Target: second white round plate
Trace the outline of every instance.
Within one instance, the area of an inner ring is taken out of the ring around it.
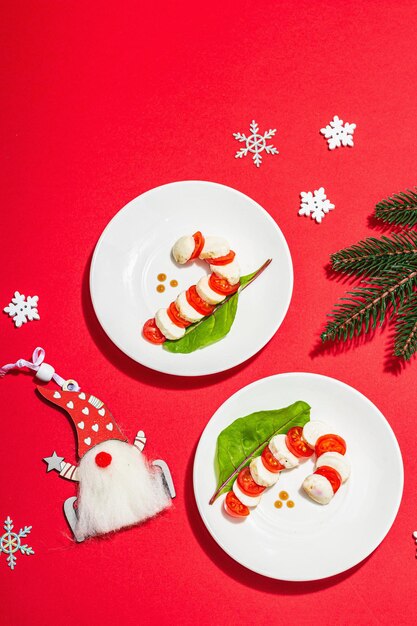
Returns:
[[[93,305],[99,321],[110,339],[126,354],[136,361],[157,371],[184,376],[204,375],[224,371],[241,363],[255,354],[270,340],[284,319],[292,295],[293,275],[291,256],[283,234],[271,216],[256,202],[242,193],[220,184],[201,181],[185,181],[161,186],[140,195],[119,211],[104,230],[94,252],[90,274],[90,288]],[[197,232],[225,237],[235,251],[243,275],[254,272],[270,257],[272,262],[262,275],[241,294],[236,318],[228,335],[219,342],[190,354],[174,354],[146,341],[141,333],[144,322],[155,315],[157,309],[168,306],[180,291],[187,289],[207,272],[207,265],[199,261],[181,267],[175,263],[171,254],[172,246],[179,237]],[[157,293],[157,276],[162,273],[167,276],[164,293]],[[175,289],[169,285],[171,280],[179,281]]]
[[[403,466],[400,450],[393,431],[384,417],[374,404],[358,391],[335,379],[311,373],[288,373],[262,379],[242,389],[229,398],[212,417],[202,435],[196,452],[194,464],[194,491],[199,512],[207,528],[217,543],[236,561],[259,574],[282,580],[297,581],[317,580],[338,574],[360,563],[378,546],[388,532],[395,518],[401,501],[403,485]],[[217,438],[221,431],[236,419],[260,410],[284,407],[302,399],[311,405],[311,419],[325,421],[331,427],[333,432],[345,438],[352,469],[351,477],[337,492],[330,504],[323,506],[315,503],[302,493],[301,485],[305,477],[314,470],[314,462],[309,458],[291,471],[283,471],[277,484],[264,492],[260,503],[246,519],[239,520],[229,517],[223,510],[224,495],[220,496],[212,506],[208,503],[217,486],[214,465]],[[281,490],[286,490],[296,507],[277,509],[274,505]]]

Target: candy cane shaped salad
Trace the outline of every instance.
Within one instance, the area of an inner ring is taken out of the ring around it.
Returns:
[[[172,256],[178,264],[182,265],[199,258],[209,263],[210,275],[205,275],[194,285],[179,294],[175,300],[166,308],[159,308],[154,317],[146,321],[143,327],[143,336],[150,342],[156,344],[162,344],[166,342],[178,342],[200,325],[204,319],[216,314],[227,303],[234,297],[235,307],[229,306],[228,314],[222,311],[223,315],[226,319],[226,323],[222,322],[223,330],[214,334],[214,340],[219,340],[229,331],[234,319],[237,305],[237,298],[240,291],[254,280],[271,263],[269,258],[255,273],[242,277],[235,253],[230,247],[229,243],[223,237],[215,236],[204,236],[198,231],[193,235],[185,235],[177,240],[172,249]],[[183,350],[188,352],[213,342],[203,340],[195,343],[191,349]],[[210,335],[213,329],[212,325],[207,330]],[[204,334],[206,328],[202,325],[202,329]]]
[[[316,467],[315,471],[304,479],[302,486],[307,495],[316,502],[320,504],[328,504],[333,498],[342,484],[346,482],[350,475],[350,464],[346,456],[346,442],[340,435],[332,434],[332,429],[322,422],[314,421],[306,425],[303,430],[303,437],[307,444],[315,452],[316,458]]]
[[[341,485],[350,477],[350,465],[345,456],[346,443],[342,437],[331,433],[331,428],[319,421],[309,421],[310,409],[309,404],[299,401],[284,409],[258,412],[236,420],[219,435],[217,444],[216,461],[218,473],[218,487],[210,501],[211,505],[221,494],[226,493],[224,508],[227,514],[233,517],[244,518],[258,505],[265,490],[276,484],[282,471],[294,469],[304,460],[316,456],[316,470],[303,481],[302,488],[311,499],[320,504],[329,504]]]

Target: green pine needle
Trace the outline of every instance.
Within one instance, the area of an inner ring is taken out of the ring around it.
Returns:
[[[377,204],[375,209],[376,217],[390,224],[408,225],[413,226],[417,224],[417,186],[413,191],[407,189],[406,192],[401,192],[385,199],[381,201]]]
[[[409,360],[413,354],[417,353],[417,293],[415,293],[398,309],[398,317],[396,327],[396,332],[394,354],[407,360]]]
[[[339,251],[331,255],[332,268],[336,271],[340,271],[350,275],[356,274],[358,276],[376,276],[387,270],[399,269],[400,270],[415,264],[417,267],[417,232],[411,231],[398,234],[393,234],[392,238],[384,236],[380,239],[372,237],[360,241],[356,244],[348,248]]]
[[[348,299],[343,297],[329,317],[333,318],[327,325],[321,336],[323,342],[338,339],[346,340],[375,328],[378,322],[382,325],[387,315],[391,316],[396,313],[398,306],[403,307],[406,298],[410,297],[417,286],[417,267],[411,270],[399,272],[389,270],[380,276],[376,277],[366,286],[360,287],[354,291],[348,293]]]
[[[321,336],[323,342],[331,340],[346,340],[370,331],[390,317],[397,316],[395,331],[394,355],[409,360],[417,351],[417,231],[405,230],[390,237],[383,236],[379,239],[370,237],[331,255],[332,269],[350,275],[369,277],[367,282],[349,293],[337,303]],[[387,223],[413,226],[417,224],[417,187],[383,200],[376,205],[375,211],[376,217]]]

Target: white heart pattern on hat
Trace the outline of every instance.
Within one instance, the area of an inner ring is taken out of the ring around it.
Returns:
[[[92,425],[92,430],[96,432],[99,430],[99,425],[96,423]]]
[[[91,443],[91,437],[86,437],[88,438],[84,439],[84,443],[89,446]]]
[[[88,407],[86,407],[82,409],[82,413],[86,415],[89,415],[89,411]]]
[[[53,395],[54,398],[61,398],[61,394],[57,391],[55,391]]]
[[[86,398],[86,396],[84,392],[81,392],[78,397],[83,400],[87,399]]]
[[[85,424],[84,421],[82,421],[77,424],[77,425],[80,429],[84,429]]]
[[[106,429],[108,429],[110,431],[114,430],[113,429],[113,423],[109,422],[111,423],[109,423],[106,425]]]
[[[74,405],[72,401],[69,401],[66,406],[71,409],[75,408],[74,407]]]
[[[105,410],[106,409],[102,408],[98,410],[98,413],[102,416],[106,415],[105,414]]]

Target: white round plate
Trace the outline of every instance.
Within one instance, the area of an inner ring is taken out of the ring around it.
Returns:
[[[159,186],[137,197],[116,214],[104,230],[94,252],[90,274],[90,288],[93,305],[99,321],[108,336],[123,352],[136,361],[157,371],[184,376],[206,375],[226,370],[243,362],[259,351],[272,337],[284,319],[291,299],[293,280],[292,260],[285,238],[273,219],[261,206],[244,194],[226,186],[205,181],[185,181]],[[208,270],[208,266],[200,261],[184,266],[177,265],[171,255],[172,246],[180,236],[197,232],[222,236],[228,240],[236,253],[243,275],[251,273],[260,267],[266,259],[272,258],[272,262],[262,275],[241,294],[235,321],[228,335],[217,343],[190,354],[174,354],[146,341],[141,333],[144,322],[153,317],[159,308],[166,307],[182,291],[194,284]],[[167,274],[166,289],[162,294],[157,292],[157,276],[161,273]],[[178,281],[178,287],[172,288],[169,283],[173,279]]]
[[[200,514],[207,528],[217,543],[236,561],[259,574],[282,580],[297,581],[317,580],[335,575],[356,565],[368,556],[384,539],[395,519],[401,500],[403,485],[403,467],[400,449],[394,434],[386,419],[371,401],[351,387],[335,379],[311,373],[286,373],[262,379],[238,391],[219,408],[207,425],[202,435],[195,455],[193,479],[195,496]],[[298,400],[303,400],[311,404],[311,419],[322,420],[331,426],[334,433],[342,435],[347,443],[347,452],[352,468],[351,477],[339,490],[327,506],[317,504],[304,495],[300,488],[304,478],[313,471],[314,461],[308,459],[292,470],[283,471],[277,484],[264,492],[260,503],[245,520],[235,520],[223,512],[224,495],[219,497],[213,505],[208,504],[216,488],[214,465],[217,438],[220,432],[237,418],[261,410],[285,407]],[[286,490],[295,504],[294,508],[274,508],[280,490]]]

